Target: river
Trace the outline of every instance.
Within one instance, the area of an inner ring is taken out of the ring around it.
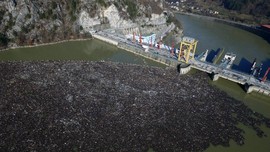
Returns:
[[[224,48],[226,52],[231,52],[236,53],[237,57],[232,68],[244,72],[248,72],[251,63],[255,57],[258,63],[263,63],[264,65],[262,75],[270,65],[270,44],[262,38],[256,35],[241,29],[228,25],[227,25],[203,18],[204,17],[198,17],[176,14],[176,18],[181,22],[184,29],[184,35],[192,37],[199,41],[196,55],[208,49],[209,51],[213,50],[217,50],[219,48]],[[210,80],[210,83],[226,92],[231,96],[237,99],[242,101],[252,109],[261,113],[270,119],[270,98],[256,93],[246,94],[242,88],[238,84],[222,79],[217,80],[219,81],[213,82]],[[259,138],[256,134],[252,129],[248,128],[241,124],[238,125],[245,130],[245,137],[246,141],[244,146],[238,146],[232,141],[229,148],[224,147],[220,146],[212,146],[206,151],[209,152],[221,151],[244,152],[254,152],[252,151],[269,152],[270,150],[270,129],[263,126],[263,130],[267,133],[268,137],[266,138]]]
[[[227,51],[231,51],[237,54],[237,58],[233,67],[233,68],[241,70],[245,72],[246,68],[255,57],[257,61],[265,63],[264,71],[270,64],[270,45],[263,39],[251,33],[237,28],[201,18],[186,16],[177,14],[176,18],[182,22],[184,29],[184,34],[195,38],[199,40],[197,54],[207,49],[216,49],[222,47]],[[66,42],[58,44],[42,46],[30,48],[22,48],[5,51],[0,52],[0,61],[28,60],[26,61],[35,60],[83,60],[100,61],[100,60],[121,62],[128,63],[133,63],[146,65],[166,67],[160,64],[120,49],[116,47],[97,40],[88,40],[86,41],[82,41]],[[209,79],[210,83],[226,92],[231,96],[242,101],[252,109],[261,113],[270,119],[270,101],[269,97],[254,93],[250,94],[246,94],[242,88],[239,85],[223,79],[219,79],[217,82],[213,82]],[[270,152],[270,129],[263,126],[261,127],[269,137],[260,138],[256,135],[255,131],[240,124],[238,125],[245,130],[245,146],[239,146],[232,141],[229,148],[220,146],[216,147],[212,146],[206,151],[210,152],[215,151],[229,151],[246,152],[258,150],[261,152]]]
[[[127,63],[147,65],[153,66],[166,67],[164,65],[131,53],[123,50],[111,45],[95,39],[90,40],[80,41],[72,41],[49,45],[45,45],[36,47],[26,48],[18,48],[0,52],[0,61],[15,61],[22,60],[26,61],[39,60],[82,60],[99,61],[103,60],[105,61],[109,61]]]
[[[263,63],[263,71],[261,75],[263,75],[267,68],[270,67],[270,44],[262,38],[254,34],[238,28],[213,21],[209,19],[205,19],[203,18],[184,15],[177,14],[176,16],[178,20],[180,20],[183,26],[184,30],[184,35],[192,37],[200,41],[199,42],[197,48],[196,55],[208,49],[209,51],[213,50],[217,50],[219,48],[224,48],[226,52],[231,52],[236,53],[237,57],[232,68],[238,70],[245,72],[248,72],[250,68],[250,65],[253,61],[255,57],[257,60],[257,64]]]

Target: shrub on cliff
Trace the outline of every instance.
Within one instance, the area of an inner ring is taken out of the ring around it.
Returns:
[[[6,47],[7,46],[9,41],[10,41],[5,34],[1,33],[0,34],[0,47]]]
[[[131,19],[133,19],[137,17],[138,11],[137,6],[133,1],[129,0],[125,0],[125,4],[127,5],[127,9],[128,13],[129,14]]]

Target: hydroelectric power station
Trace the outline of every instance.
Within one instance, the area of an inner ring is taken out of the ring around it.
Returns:
[[[183,37],[180,43],[180,47],[175,49],[173,41],[171,46],[168,46],[162,43],[162,38],[159,38],[154,34],[147,36],[143,36],[141,33],[137,35],[134,33],[127,35],[121,35],[116,33],[112,30],[103,30],[105,31],[92,32],[93,37],[100,40],[107,42],[116,46],[120,48],[142,56],[170,66],[177,67],[180,74],[186,74],[193,68],[210,74],[213,81],[217,81],[220,78],[222,78],[235,82],[244,86],[247,93],[258,92],[270,96],[270,83],[267,79],[267,76],[270,71],[270,66],[265,73],[263,79],[258,76],[260,74],[261,70],[255,67],[254,63],[252,64],[251,69],[252,73],[246,73],[230,69],[237,55],[231,52],[226,53],[222,60],[220,64],[217,64],[219,58],[222,56],[223,50],[213,59],[213,63],[205,62],[208,55],[208,50],[199,55],[195,56],[198,40],[188,37]]]

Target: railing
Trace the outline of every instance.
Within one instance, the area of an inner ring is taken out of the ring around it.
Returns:
[[[260,87],[261,88],[268,90],[270,90],[270,82],[268,81],[264,82],[260,82],[260,80],[256,79],[245,73],[238,71],[230,69],[222,68],[212,64],[211,63],[203,62],[196,60],[192,60],[192,67],[205,72],[210,73],[215,72],[213,73],[219,74],[219,76],[225,79],[242,84],[248,83],[248,84]]]

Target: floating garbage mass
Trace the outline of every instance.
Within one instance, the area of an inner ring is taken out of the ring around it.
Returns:
[[[236,126],[241,123],[254,129],[260,137],[268,136],[259,128],[264,124],[270,128],[270,120],[262,115],[249,109],[243,102],[236,100],[209,84],[207,74],[199,72],[194,74],[179,75],[175,69],[165,69],[154,67],[106,62],[70,61],[57,61],[21,62],[0,62],[0,146],[3,151],[147,151],[150,147],[155,151],[204,151],[210,144],[217,145],[229,146],[229,141],[233,140],[240,145],[245,144],[244,131]]]

